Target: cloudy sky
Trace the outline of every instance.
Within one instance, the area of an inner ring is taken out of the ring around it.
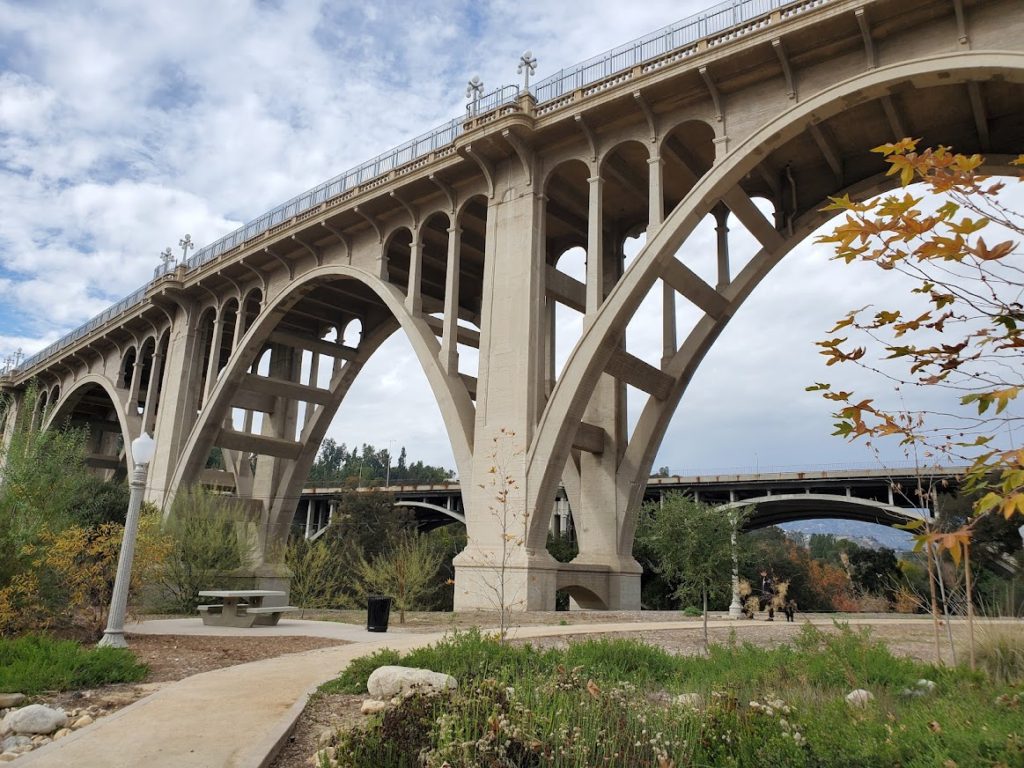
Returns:
[[[527,47],[539,58],[539,78],[704,8],[704,0],[647,0],[643,3],[578,0],[570,4],[535,0],[320,2],[312,0],[179,0],[173,3],[0,0],[0,360],[20,348],[30,355],[143,284],[158,263],[158,253],[188,232],[199,245],[209,243],[282,201],[463,112],[466,80],[478,73],[489,88],[518,81],[516,61]],[[656,464],[678,472],[877,464],[872,452],[831,437],[830,408],[803,388],[818,379],[840,381],[868,391],[872,380],[825,370],[813,345],[846,309],[883,301],[894,292],[891,276],[829,262],[826,250],[808,245],[789,255],[750,299],[706,359],[673,422]],[[440,416],[408,345],[397,336],[369,363],[329,431],[338,442],[407,446],[412,458],[453,467]],[[660,354],[658,304],[653,300],[629,329],[630,350],[652,361]],[[707,275],[713,232],[705,227],[683,255]],[[733,247],[739,261],[751,240],[738,230]],[[565,315],[562,337],[570,338],[579,321]],[[895,446],[884,449],[886,461],[902,458]],[[631,399],[631,419],[640,407]]]

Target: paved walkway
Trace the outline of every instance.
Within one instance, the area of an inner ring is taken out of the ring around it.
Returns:
[[[17,768],[214,768],[254,768],[268,766],[304,708],[307,696],[323,683],[337,676],[351,660],[385,646],[402,652],[438,641],[445,633],[390,631],[386,634],[369,633],[362,627],[331,622],[284,620],[276,627],[260,627],[261,634],[318,636],[350,641],[349,645],[292,654],[203,673],[167,685],[155,693],[59,741],[53,742],[16,760]],[[701,631],[701,622],[628,622],[522,627],[509,631],[512,637],[523,638],[557,635],[668,630]],[[150,621],[129,627],[127,632],[181,634],[239,634],[253,637],[254,629],[205,627],[198,618]],[[736,621],[715,619],[708,623],[713,627],[737,627]],[[866,622],[854,620],[849,623],[887,623],[898,620],[873,620]]]

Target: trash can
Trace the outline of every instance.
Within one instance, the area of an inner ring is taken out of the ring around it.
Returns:
[[[367,617],[367,630],[371,632],[386,632],[388,628],[388,622],[392,598],[387,596],[377,595],[372,595],[368,597]]]

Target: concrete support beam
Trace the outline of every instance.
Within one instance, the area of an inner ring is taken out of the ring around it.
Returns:
[[[772,224],[756,206],[751,198],[739,187],[735,187],[722,197],[722,201],[727,205],[740,221],[763,246],[771,250],[777,249],[783,245],[783,238]]]
[[[666,399],[671,391],[674,381],[671,377],[637,357],[621,349],[614,351],[605,368],[606,372],[617,379],[644,391],[660,400]]]
[[[456,325],[455,336],[458,344],[462,344],[474,348],[479,348],[480,344],[480,332],[476,330]],[[425,316],[423,319],[427,324],[437,335],[441,336],[443,341],[446,325],[447,316],[443,319],[431,316]]]
[[[268,395],[274,397],[282,397],[303,402],[325,405],[331,401],[332,395],[330,391],[296,382],[250,374],[246,374],[241,383],[241,390],[259,395]]]
[[[301,444],[290,440],[241,432],[230,429],[222,429],[214,443],[222,448],[259,454],[274,457],[293,460],[297,458],[302,448]]]
[[[728,302],[724,297],[692,271],[672,257],[663,269],[662,278],[672,289],[685,297],[699,308],[715,319],[720,319],[728,314]]]
[[[553,297],[561,303],[581,313],[586,311],[587,289],[585,284],[549,265],[547,265],[545,275],[546,275],[545,286],[547,295]]]
[[[605,439],[607,434],[604,428],[584,422],[580,423],[573,441],[573,447],[590,453],[597,454],[603,453],[605,448]]]
[[[441,331],[441,352],[440,359],[443,371],[448,375],[458,372],[458,337],[459,329],[458,322],[462,228],[456,225],[448,228],[448,235],[443,320]],[[477,335],[476,347],[479,348],[479,335]]]
[[[277,405],[277,398],[273,396],[250,391],[245,391],[238,389],[232,396],[231,407],[246,410],[246,431],[251,430],[252,411],[268,414],[274,413]]]
[[[356,356],[356,350],[339,343],[291,332],[275,331],[269,335],[269,341],[291,347],[295,349],[307,350],[316,354],[322,354],[336,359],[351,360]]]

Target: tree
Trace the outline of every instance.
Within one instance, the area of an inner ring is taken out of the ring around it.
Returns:
[[[954,459],[971,463],[966,482],[967,491],[983,490],[968,521],[956,530],[943,531],[921,522],[917,543],[928,552],[947,550],[957,565],[964,562],[969,620],[974,619],[969,548],[975,525],[988,513],[1008,518],[1024,512],[1024,449],[1014,447],[1012,405],[1024,387],[1024,310],[1020,303],[1022,283],[1017,238],[1024,234],[1024,216],[1008,208],[998,196],[1005,184],[980,174],[984,158],[957,154],[944,147],[917,152],[918,141],[907,138],[872,150],[882,155],[903,189],[921,182],[926,194],[906,191],[859,203],[846,196],[832,199],[826,209],[846,213],[841,223],[817,241],[835,247],[835,258],[847,262],[866,262],[909,277],[915,285],[899,307],[853,309],[829,333],[846,333],[818,342],[829,365],[853,364],[885,376],[895,387],[946,390],[956,397],[958,407],[914,410],[886,408],[873,400],[820,383],[810,388],[838,405],[836,434],[853,440],[895,436],[918,466],[930,460]],[[921,479],[919,506],[929,505],[933,490]],[[1009,237],[990,245],[981,233],[994,231],[995,238]],[[1023,154],[1013,164],[1024,165]]]
[[[707,617],[709,598],[731,594],[731,580],[735,553],[741,538],[735,535],[742,526],[746,514],[743,510],[726,512],[682,494],[669,493],[659,502],[648,503],[643,506],[636,538],[656,556],[657,568],[674,590],[673,596],[685,603],[700,601],[703,607],[704,637],[705,649],[708,644]]]
[[[408,531],[399,535],[384,552],[369,560],[360,556],[356,562],[356,568],[364,594],[378,593],[391,596],[400,613],[400,623],[404,624],[406,611],[424,607],[422,600],[434,591],[438,571],[441,566],[443,554],[427,537]]]

